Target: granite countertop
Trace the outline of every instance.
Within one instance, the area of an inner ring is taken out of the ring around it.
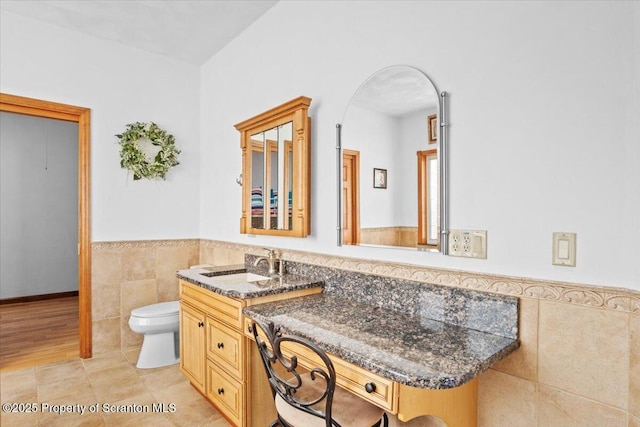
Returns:
[[[319,280],[314,280],[291,274],[285,274],[281,277],[277,276],[269,277],[261,271],[254,274],[264,275],[267,279],[248,282],[240,282],[236,280],[225,280],[224,276],[248,272],[244,264],[223,266],[180,270],[176,273],[178,278],[224,296],[242,299],[247,299],[270,295],[323,286],[323,282]]]
[[[442,322],[417,314],[405,313],[328,294],[322,293],[309,296],[250,306],[243,310],[246,316],[261,321],[272,321],[286,333],[302,336],[316,343],[326,351],[358,366],[405,385],[421,388],[446,389],[463,385],[518,348],[520,344],[517,338],[503,336]]]

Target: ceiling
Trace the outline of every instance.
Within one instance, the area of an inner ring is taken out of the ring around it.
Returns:
[[[0,0],[0,10],[14,13],[85,34],[113,41],[198,65],[202,64],[214,55],[267,11],[276,4],[278,0],[93,0]]]

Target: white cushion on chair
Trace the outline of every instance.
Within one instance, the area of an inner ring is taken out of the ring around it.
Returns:
[[[383,417],[384,411],[376,406],[364,400],[356,395],[336,386],[334,393],[332,407],[332,418],[343,427],[371,427]],[[326,424],[324,419],[314,416],[292,406],[276,394],[275,403],[276,409],[281,418],[294,427],[324,427]],[[296,392],[296,399],[303,401],[309,401],[320,396],[326,388],[326,382],[323,377],[317,375],[315,380],[311,379],[310,374],[303,374],[301,377],[303,386]],[[317,405],[316,409],[324,411],[325,400]]]

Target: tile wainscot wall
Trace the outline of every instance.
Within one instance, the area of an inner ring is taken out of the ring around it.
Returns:
[[[640,292],[630,290],[457,271],[289,250],[283,250],[283,259],[323,267],[514,296],[520,297],[520,348],[479,377],[479,425],[485,427],[522,426],[559,427],[584,426],[640,427]],[[178,281],[174,272],[198,264],[226,265],[243,263],[245,254],[263,254],[261,247],[207,240],[188,240],[97,242],[92,244],[92,305],[94,354],[141,345],[142,337],[129,331],[128,322],[131,309],[144,305],[178,299]],[[391,426],[427,427],[443,425],[437,420],[424,417],[405,424],[392,417]]]

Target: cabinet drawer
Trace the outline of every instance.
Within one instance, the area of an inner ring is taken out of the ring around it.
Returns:
[[[219,320],[239,329],[242,327],[242,309],[245,305],[243,301],[220,295],[214,292],[189,283],[182,280],[180,282],[180,297],[185,299],[191,304],[203,310],[213,317]]]
[[[335,356],[328,354],[335,368],[337,385],[359,396],[381,408],[391,413],[397,413],[397,384],[393,381],[366,370]],[[293,354],[297,354],[299,364],[308,369],[323,365],[315,353],[306,348],[302,348],[294,344],[286,343],[288,345],[283,345],[283,352],[285,356],[289,357]]]
[[[242,334],[238,331],[229,327],[215,319],[211,317],[207,316],[207,357],[225,369],[230,374],[241,381],[243,377],[243,360],[245,352],[244,349],[244,339]]]
[[[242,426],[244,417],[244,389],[243,384],[235,380],[210,361],[207,361],[207,396],[225,416],[237,426]]]
[[[391,413],[396,413],[397,409],[397,383],[389,379],[385,378],[361,368],[343,360],[329,355],[332,361],[336,370],[337,380],[338,385],[354,393]],[[367,391],[368,386],[372,387],[371,392]]]

